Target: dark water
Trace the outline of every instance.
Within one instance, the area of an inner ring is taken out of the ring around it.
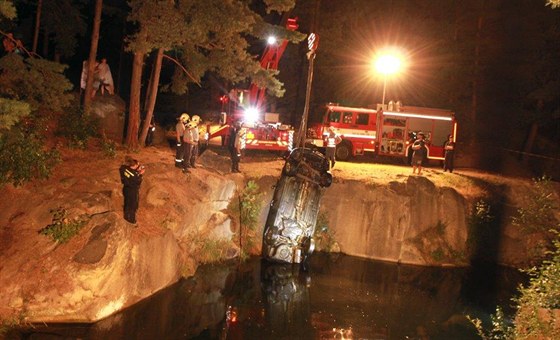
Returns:
[[[502,306],[508,314],[512,312],[510,300],[523,277],[515,270],[494,267],[461,269],[430,268],[386,263],[339,255],[314,254],[304,271],[298,266],[270,264],[255,258],[241,264],[202,266],[193,278],[186,279],[122,312],[92,325],[57,325],[41,326],[9,336],[14,338],[43,339],[319,339],[479,339],[474,330],[465,317],[467,314],[487,321],[497,305]]]

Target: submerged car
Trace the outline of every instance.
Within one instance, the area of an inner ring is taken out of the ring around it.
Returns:
[[[323,154],[316,150],[305,148],[298,148],[293,150],[287,158],[283,168],[281,176],[277,183],[271,204],[263,235],[263,245],[262,250],[264,258],[276,262],[301,263],[314,251],[314,242],[313,238],[319,210],[320,201],[325,188],[329,187],[332,183],[332,176],[329,170],[329,163]]]

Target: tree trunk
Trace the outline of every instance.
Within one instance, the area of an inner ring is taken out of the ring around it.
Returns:
[[[32,50],[33,54],[36,54],[37,50],[38,40],[40,28],[41,13],[42,9],[42,4],[43,0],[38,0],[37,6],[36,19],[34,32]]]
[[[90,51],[88,59],[88,64],[86,86],[84,91],[83,104],[84,112],[88,115],[90,109],[93,91],[93,79],[96,57],[97,50],[98,46],[101,17],[103,2],[103,0],[96,0],[95,6],[94,19],[93,31],[92,31]]]
[[[160,76],[161,72],[162,63],[163,55],[163,48],[159,48],[156,57],[154,64],[150,85],[151,85],[148,89],[148,93],[146,116],[144,121],[141,135],[139,141],[139,145],[143,147],[147,136],[150,123],[152,119],[156,101]]]
[[[524,153],[521,158],[524,163],[527,164],[530,158],[527,154],[531,153],[533,148],[534,143],[538,134],[539,126],[538,122],[536,121],[531,124],[531,125],[528,137],[526,141],[523,149]]]
[[[142,69],[145,52],[134,52],[131,84],[128,123],[126,142],[127,148],[134,150],[138,148],[138,136],[140,112],[140,101],[141,87]]]
[[[473,127],[476,126],[478,105],[478,94],[480,79],[480,61],[482,38],[482,30],[484,21],[485,1],[486,0],[482,0],[482,4],[479,13],[477,21],[476,39],[475,43],[474,60],[474,65],[472,85],[471,110],[471,123]]]

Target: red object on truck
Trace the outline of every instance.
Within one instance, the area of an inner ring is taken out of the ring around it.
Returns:
[[[320,148],[324,148],[324,138],[328,133],[328,128],[332,126],[337,134],[342,137],[342,142],[337,145],[336,158],[340,160],[346,160],[353,156],[362,155],[367,152],[385,156],[400,157],[407,157],[412,154],[410,147],[417,134],[421,132],[425,135],[426,145],[428,149],[428,159],[444,160],[444,143],[448,140],[448,135],[452,135],[455,142],[457,135],[457,124],[454,113],[449,110],[411,106],[400,106],[392,111],[388,111],[340,106],[336,104],[328,104],[322,122],[318,124],[311,125],[307,132],[306,144],[313,144]]]
[[[266,112],[265,97],[266,90],[252,83],[249,90],[243,90],[235,89],[231,90],[227,98],[221,97],[220,100],[224,106],[227,102],[230,109],[222,123],[220,128],[208,134],[210,139],[221,135],[224,143],[229,137],[230,126],[236,122],[240,122],[246,130],[242,144],[247,149],[271,150],[276,151],[292,151],[294,140],[294,130],[291,126],[284,124],[279,121],[279,114]],[[279,61],[287,46],[288,42],[286,39],[273,44],[268,44],[261,59],[260,64],[263,69],[277,69]],[[285,27],[289,30],[295,30],[299,27],[295,18],[289,18]],[[209,127],[207,131],[211,131]]]

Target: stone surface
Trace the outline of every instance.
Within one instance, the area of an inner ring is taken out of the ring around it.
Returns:
[[[261,191],[259,225],[253,233],[256,241],[253,252],[258,255],[262,230],[275,184],[282,167],[282,160],[250,162],[250,158],[243,158],[241,165],[242,174],[229,174],[229,156],[208,150],[199,160],[201,166],[187,175],[173,166],[174,154],[172,149],[151,147],[131,155],[146,165],[146,174],[141,188],[137,227],[125,222],[122,217],[123,198],[117,169],[126,153],[121,150],[117,159],[100,158],[101,152],[64,150],[64,161],[49,180],[33,182],[17,188],[5,185],[0,206],[0,318],[22,315],[26,321],[89,322],[99,320],[141,300],[184,277],[191,276],[202,261],[204,244],[210,241],[225,241],[222,257],[229,258],[239,256],[239,218],[229,209],[239,203],[239,193],[249,180],[256,180]],[[444,177],[451,183],[462,176],[488,191],[467,196],[451,186],[434,184],[443,174],[426,170],[426,176],[408,176],[410,169],[403,167],[388,175],[370,169],[368,164],[359,164],[354,171],[370,178],[375,176],[391,178],[380,184],[344,172],[345,163],[338,164],[334,184],[326,190],[320,209],[328,214],[328,224],[341,252],[367,258],[431,266],[464,266],[470,262],[468,220],[474,203],[481,199],[489,199],[498,217],[490,232],[499,242],[491,246],[495,262],[515,266],[526,260],[533,244],[539,240],[535,235],[529,237],[511,224],[511,219],[531,188],[531,181],[520,180],[494,185],[469,174]],[[60,244],[37,232],[52,222],[52,209],[65,207],[69,220],[86,215],[89,221],[69,242]]]

